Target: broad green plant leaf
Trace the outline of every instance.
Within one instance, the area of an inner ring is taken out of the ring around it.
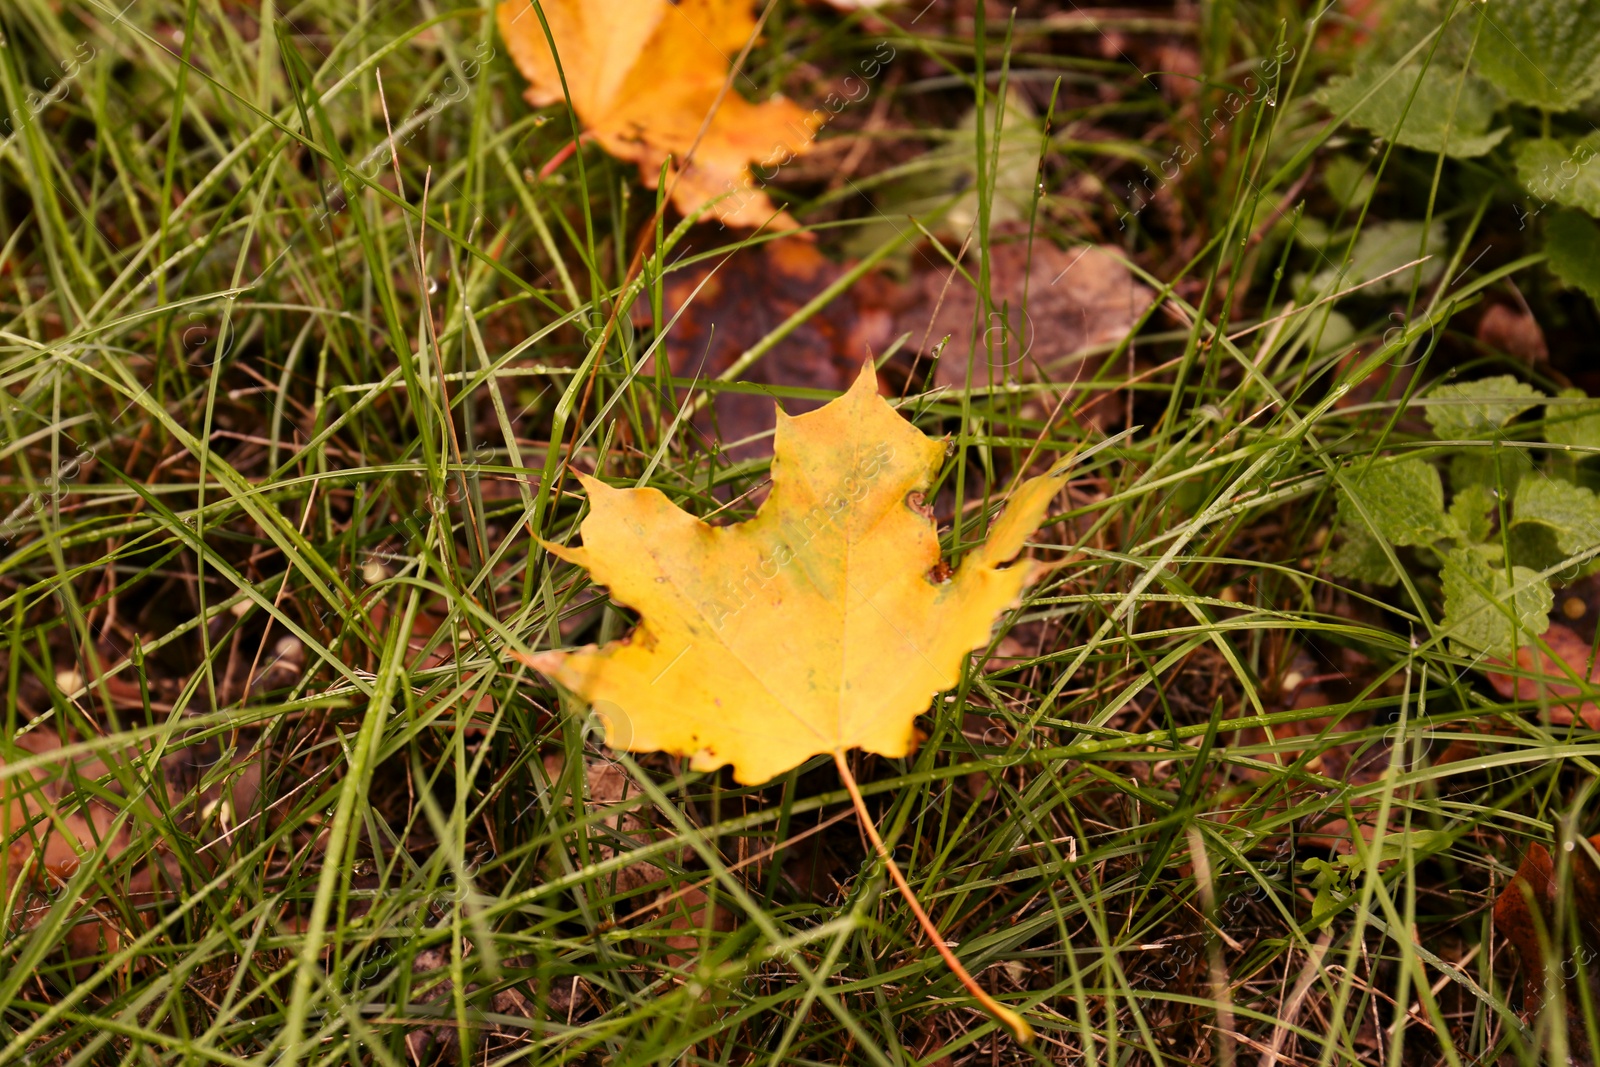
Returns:
[[[1550,268],[1565,285],[1581,291],[1600,304],[1600,228],[1588,217],[1575,211],[1562,211],[1552,216],[1546,226],[1545,250]]]
[[[1479,29],[1475,67],[1514,101],[1549,111],[1567,111],[1578,107],[1600,90],[1600,0],[1492,0],[1470,6],[1486,23]]]
[[[1421,62],[1412,62],[1392,72],[1380,65],[1360,66],[1349,76],[1335,78],[1315,94],[1316,100],[1338,117],[1349,113],[1348,122],[1406,147],[1462,158],[1480,157],[1494,148],[1509,133],[1509,127],[1489,128],[1499,102],[1492,89],[1481,80],[1460,69],[1451,69],[1436,63],[1425,70]]]
[[[1435,219],[1430,225],[1404,219],[1365,224],[1351,249],[1348,266],[1341,277],[1337,268],[1342,254],[1344,238],[1326,250],[1326,257],[1335,264],[1315,274],[1309,287],[1316,293],[1334,293],[1365,285],[1359,295],[1369,296],[1392,295],[1409,291],[1414,283],[1420,286],[1431,284],[1441,273],[1448,249],[1446,228],[1442,220]],[[1421,263],[1409,270],[1399,269],[1420,259]]]
[[[1551,443],[1586,449],[1600,449],[1600,399],[1590,399],[1581,389],[1567,389],[1557,394],[1561,402],[1546,405],[1545,440]]]
[[[1325,927],[1350,894],[1349,871],[1333,862],[1316,856],[1301,861],[1300,869],[1312,876],[1310,881],[1314,896],[1312,904],[1312,922],[1318,929]]]
[[[1370,197],[1376,185],[1376,178],[1372,167],[1347,156],[1337,155],[1327,160],[1323,168],[1322,180],[1325,187],[1341,209],[1347,211],[1366,202]]]
[[[1482,542],[1487,540],[1491,531],[1491,515],[1496,509],[1497,502],[1494,492],[1487,484],[1473,484],[1456,492],[1450,504],[1449,515],[1465,539],[1472,542]]]
[[[1456,650],[1472,656],[1483,652],[1507,661],[1514,657],[1513,645],[1528,645],[1532,636],[1542,634],[1549,626],[1549,612],[1553,604],[1553,591],[1536,570],[1513,565],[1508,576],[1505,565],[1490,561],[1480,549],[1469,547],[1445,552],[1442,579],[1445,598],[1445,616],[1441,626]]]
[[[1444,439],[1469,438],[1497,432],[1514,418],[1540,404],[1547,396],[1508,374],[1465,382],[1443,385],[1432,390],[1425,414],[1436,435]]]
[[[1370,858],[1356,853],[1343,853],[1330,860],[1314,857],[1302,861],[1300,869],[1312,874],[1311,887],[1314,891],[1312,922],[1319,927],[1325,926],[1334,913],[1349,899],[1357,877],[1363,873]],[[1380,864],[1404,860],[1408,854],[1440,852],[1450,844],[1450,834],[1444,831],[1422,830],[1392,831],[1384,835],[1376,860]]]
[[[1589,551],[1600,544],[1600,500],[1592,491],[1559,478],[1533,476],[1522,481],[1515,498],[1514,511],[1516,524],[1539,523],[1552,528],[1557,547],[1568,557]]]
[[[1327,571],[1334,576],[1390,587],[1401,579],[1380,542],[1358,521],[1341,521],[1336,527],[1336,533],[1341,539],[1339,546],[1328,556]]]
[[[1448,465],[1449,483],[1453,492],[1459,495],[1475,486],[1480,486],[1509,499],[1515,492],[1522,479],[1532,471],[1533,465],[1526,449],[1512,447],[1474,447],[1461,449],[1451,456]]]
[[[793,417],[778,412],[771,493],[752,520],[716,528],[680,510],[656,489],[618,489],[584,476],[591,512],[582,525],[582,548],[545,547],[582,568],[642,618],[631,635],[602,648],[540,654],[527,662],[593,704],[612,747],[687,755],[694,770],[708,771],[730,763],[740,783],[762,783],[816,755],[858,748],[896,758],[913,750],[915,721],[936,694],[957,684],[969,653],[988,644],[995,620],[1045,568],[1036,562],[1011,563],[1043,519],[1066,474],[1039,476],[1020,485],[983,546],[971,550],[947,580],[937,578],[940,548],[932,520],[915,505],[944,462],[945,442],[922,435],[879,396],[870,362],[846,394],[816,411]]]
[[[1382,585],[1394,585],[1400,579],[1379,538],[1396,546],[1427,545],[1458,534],[1457,525],[1445,509],[1442,480],[1436,468],[1422,459],[1410,458],[1371,464],[1350,470],[1341,489],[1336,531],[1342,543],[1330,554],[1326,568],[1335,576]]]
[[[1515,153],[1518,176],[1527,190],[1541,200],[1580,209],[1591,215],[1600,216],[1600,132],[1573,142],[1544,138],[1523,140],[1516,146]]]
[[[1348,499],[1341,499],[1340,516],[1346,526],[1373,529],[1379,537],[1397,546],[1426,545],[1458,533],[1445,510],[1442,480],[1436,468],[1422,459],[1408,458],[1396,461],[1378,462],[1352,470],[1346,477],[1345,492],[1359,499],[1366,514],[1365,520]]]

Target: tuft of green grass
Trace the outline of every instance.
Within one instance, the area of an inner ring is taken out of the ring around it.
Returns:
[[[595,147],[540,177],[574,135],[565,108],[528,109],[487,4],[204,0],[10,0],[0,11],[0,421],[0,661],[2,665],[0,1062],[41,1064],[764,1063],[1556,1063],[1597,1039],[1587,985],[1533,1013],[1489,909],[1532,842],[1551,845],[1568,887],[1597,820],[1591,797],[1600,745],[1529,701],[1498,699],[1475,662],[1440,639],[1437,590],[1421,567],[1394,596],[1327,577],[1334,492],[1368,458],[1425,444],[1411,401],[1450,369],[1529,372],[1462,339],[1455,317],[1520,281],[1539,255],[1478,251],[1507,230],[1485,175],[1384,143],[1346,198],[1325,181],[1360,154],[1310,96],[1352,16],[1296,0],[1238,0],[1127,13],[900,5],[869,15],[778,2],[739,84],[816,96],[887,40],[898,60],[840,129],[867,147],[860,181],[779,177],[777,191],[831,252],[857,239],[864,272],[963,262],[982,293],[974,337],[1003,309],[987,264],[1016,151],[995,101],[1023,91],[1034,109],[1040,193],[1023,220],[1037,239],[1115,244],[1160,298],[1090,380],[938,389],[897,352],[874,353],[905,386],[900,410],[953,445],[936,499],[947,554],[977,541],[1011,477],[1032,461],[1092,447],[1118,419],[1141,429],[1085,461],[1034,551],[1061,564],[930,711],[913,758],[856,760],[864,794],[908,878],[978,980],[1039,1030],[1035,1049],[1019,1050],[948,974],[864,843],[826,757],[758,789],[601,745],[592,716],[505,654],[621,637],[632,618],[537,545],[574,538],[585,509],[572,470],[659,489],[691,512],[733,521],[753,513],[767,461],[733,458],[698,434],[695,411],[773,353],[824,301],[807,305],[710,381],[671,377],[666,281],[771,238],[684,225]],[[891,187],[949,143],[971,145],[971,184],[897,216]],[[1397,218],[1449,243],[1405,248],[1394,282],[1372,293],[1362,232]],[[1583,957],[1570,887],[1545,931],[1553,969]],[[1197,121],[1207,136],[1171,178],[1163,165]],[[1162,82],[1154,44],[1193,62]],[[954,238],[942,225],[959,199],[973,220]],[[1270,95],[1246,86],[1277,55]],[[815,400],[805,387],[769,387],[777,400]]]

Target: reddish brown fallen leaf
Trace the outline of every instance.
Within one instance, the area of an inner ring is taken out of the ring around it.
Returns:
[[[671,917],[668,924],[670,929],[687,931],[685,933],[663,937],[663,942],[675,951],[663,960],[668,968],[682,969],[695,958],[701,947],[701,931],[709,925],[712,930],[725,933],[737,928],[734,914],[720,904],[713,906],[707,893],[698,887],[689,887],[664,905]]]
[[[1495,901],[1493,912],[1496,929],[1511,942],[1521,963],[1524,987],[1523,1009],[1525,1014],[1532,1015],[1543,1001],[1545,976],[1538,926],[1533,916],[1535,912],[1545,913],[1555,894],[1553,867],[1547,848],[1540,844],[1533,844],[1528,850],[1511,882],[1504,887]]]
[[[1158,79],[1164,97],[1175,104],[1184,104],[1196,98],[1204,84],[1203,67],[1198,48],[1190,41],[1169,41],[1156,44],[1156,70],[1160,71]]]
[[[924,272],[915,280],[916,302],[897,320],[896,333],[910,332],[912,347],[929,357],[948,334],[936,372],[937,383],[959,388],[969,381],[976,387],[999,381],[1040,380],[1064,383],[1093,378],[1109,354],[1092,350],[1120,342],[1152,303],[1153,291],[1135,279],[1114,249],[1086,245],[1063,250],[1044,238],[1022,238],[993,247],[990,273],[994,315],[974,334],[974,321],[980,302],[976,289],[948,268]],[[968,264],[969,273],[977,277],[976,262]]]
[[[1484,753],[1485,749],[1483,743],[1471,737],[1463,737],[1452,740],[1440,751],[1431,757],[1432,765],[1439,766],[1475,758]],[[1509,727],[1497,721],[1480,721],[1472,724],[1461,724],[1460,728],[1487,738],[1512,732]]]
[[[616,763],[596,759],[585,762],[585,785],[589,808],[595,810],[612,807],[638,795],[626,773]],[[614,877],[614,892],[621,896],[631,896],[647,885],[662,882],[666,876],[662,868],[651,862],[639,862],[625,865]],[[604,826],[617,834],[638,840],[645,840],[660,836],[637,813],[628,812],[608,821]],[[545,757],[544,765],[551,782],[558,782],[564,770],[565,762],[563,755],[552,754]],[[618,852],[613,845],[598,840],[591,844],[591,860],[604,861],[614,858]],[[596,834],[604,834],[606,829],[599,829]]]
[[[626,865],[615,877],[614,892],[623,899],[617,910],[631,910],[647,924],[654,923],[663,913],[669,916],[668,929],[689,931],[660,938],[673,951],[663,960],[669,968],[683,968],[700,949],[699,931],[709,923],[712,929],[728,933],[736,927],[735,914],[718,903],[708,916],[709,898],[702,888],[691,886],[676,892],[666,889],[647,894],[639,894],[644,887],[666,881],[666,872],[654,863],[643,861]],[[638,794],[629,777],[618,764],[599,759],[586,761],[585,772],[589,808],[600,809],[620,804]],[[663,836],[636,813],[628,812],[611,821],[610,828],[619,834],[639,840],[652,840]],[[552,782],[558,780],[564,767],[564,757],[553,753],[543,761]],[[593,846],[593,858],[604,862],[617,854],[614,846],[600,842]],[[668,859],[684,860],[687,849],[666,854]],[[656,906],[638,907],[652,900]]]
[[[695,269],[670,275],[664,287],[664,319],[668,321],[693,298],[663,343],[673,376],[709,380],[727,370],[740,356],[839,278],[846,268],[833,264],[808,241],[787,238],[736,253],[726,262],[716,258]],[[892,295],[885,280],[869,274],[793,331],[738,377],[747,383],[844,391],[856,377],[863,359],[883,350],[892,338],[892,315],[886,306]],[[696,427],[709,438],[720,439],[734,460],[771,455],[775,412],[770,396],[724,392],[696,419]],[[785,399],[784,410],[794,416],[821,406],[822,401]],[[635,305],[635,323],[643,327],[651,320],[647,301]]]
[[[1580,688],[1572,682],[1572,677],[1587,678],[1591,685],[1600,685],[1600,657],[1590,666],[1591,646],[1568,626],[1554,622],[1541,637],[1551,653],[1525,646],[1518,650],[1518,673],[1488,671],[1487,677],[1493,687],[1505,698],[1542,705],[1548,702],[1552,722],[1561,725],[1571,724],[1576,713],[1590,729],[1600,729],[1600,708],[1593,699],[1579,701]]]
[[[1547,360],[1549,354],[1543,331],[1531,313],[1503,304],[1495,304],[1484,313],[1477,327],[1477,340],[1489,348],[1509,354],[1531,364]]]
[[[414,1003],[436,1007],[449,1004],[454,987],[451,979],[442,977],[437,981],[430,981],[429,976],[449,968],[451,961],[451,949],[447,946],[418,952],[410,963]],[[406,1032],[405,1043],[414,1063],[430,1062],[426,1058],[431,1052],[434,1062],[447,1062],[460,1053],[460,1033],[453,1012],[449,1017],[434,1023],[415,1025]],[[477,1002],[478,985],[469,984],[466,990],[475,1011],[485,1010],[498,1015],[532,1019],[539,1015],[534,1004],[521,989],[514,985],[493,994],[486,1003]],[[572,1002],[569,994],[558,1008],[553,995],[548,1006],[551,1019],[558,1019],[571,1010]],[[508,1036],[520,1036],[524,1031],[487,1023],[482,1029],[488,1032]],[[502,962],[501,967],[506,970],[525,967],[529,961],[513,958]],[[472,952],[471,941],[464,941],[462,950],[464,957]]]
[[[1523,1014],[1528,1017],[1535,1015],[1544,1001],[1546,976],[1545,953],[1552,937],[1559,886],[1553,861],[1545,846],[1535,843],[1530,846],[1512,880],[1502,889],[1493,906],[1494,926],[1516,948],[1524,985]],[[1572,851],[1572,906],[1578,918],[1584,947],[1572,949],[1571,958],[1592,961],[1600,945],[1600,874],[1584,849],[1578,848]],[[1569,1009],[1578,1007],[1579,999],[1573,982],[1595,968],[1563,966],[1569,987],[1566,999]],[[1593,836],[1589,843],[1600,848],[1600,835]],[[1579,1037],[1580,1026],[1574,1026],[1574,1038]]]
[[[46,759],[23,773],[0,779],[0,888],[8,895],[22,878],[48,897],[76,874],[83,857],[105,844],[104,868],[119,868],[118,858],[130,847],[133,833],[166,820],[150,797],[138,795],[125,802],[137,812],[116,826],[123,805],[101,797],[87,799],[77,794],[78,783],[100,783],[97,788],[120,798],[124,791],[103,757],[84,753],[74,758]],[[232,778],[199,791],[200,778],[221,755],[213,743],[179,748],[161,759],[161,770],[171,817],[183,832],[197,833],[206,828],[229,830],[254,810],[259,792],[260,765],[251,760]],[[129,875],[111,880],[125,890],[123,904],[129,912],[160,900],[183,882],[177,861],[163,842]],[[126,933],[116,903],[104,901],[93,907],[90,920],[74,922],[65,937],[67,949],[74,959],[117,947]],[[15,739],[18,760],[48,756],[63,747],[57,735],[36,729]],[[38,921],[50,904],[23,907],[28,924]],[[125,749],[109,756],[125,766],[133,754]],[[218,855],[205,851],[201,859],[214,863]]]

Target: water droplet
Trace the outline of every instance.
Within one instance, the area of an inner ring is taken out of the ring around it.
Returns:
[[[438,292],[438,285],[435,279],[429,279],[427,288],[428,293],[433,294]]]

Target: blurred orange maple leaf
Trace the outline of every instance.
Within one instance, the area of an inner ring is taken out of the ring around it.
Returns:
[[[638,163],[645,185],[656,188],[663,162],[672,158],[669,185],[673,204],[687,216],[716,201],[711,210],[727,226],[793,229],[796,222],[753,185],[748,164],[778,167],[810,146],[817,123],[814,114],[781,97],[757,104],[745,100],[730,84],[732,63],[757,30],[748,0],[541,0],[549,35],[529,0],[507,0],[498,7],[498,23],[513,60],[530,84],[524,96],[536,107],[569,100],[588,133],[613,156]]]

